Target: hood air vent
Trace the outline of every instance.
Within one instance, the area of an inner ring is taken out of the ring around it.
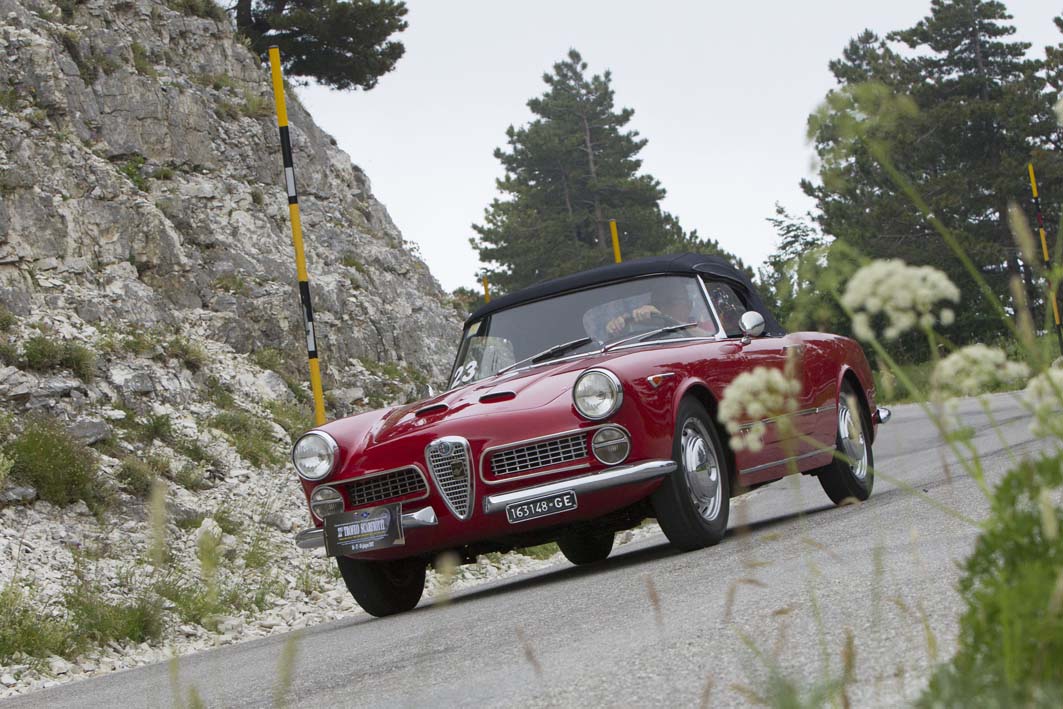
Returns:
[[[437,403],[420,409],[415,412],[415,416],[422,417],[446,411],[449,407],[445,404],[441,403]]]
[[[515,393],[511,391],[499,391],[486,394],[480,397],[479,402],[482,403],[493,403],[515,399]]]

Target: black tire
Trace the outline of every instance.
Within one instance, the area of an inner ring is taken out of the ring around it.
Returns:
[[[379,618],[411,610],[416,607],[423,593],[426,575],[426,562],[415,558],[390,561],[366,561],[337,556],[336,562],[347,587],[356,602],[368,613]]]
[[[680,550],[689,551],[717,544],[724,536],[728,523],[730,492],[730,472],[728,462],[716,428],[702,404],[693,398],[686,398],[681,402],[676,420],[673,448],[673,459],[677,464],[677,470],[665,480],[652,497],[659,524],[672,545]],[[704,464],[691,468],[689,464],[698,461]]]
[[[557,543],[564,556],[573,564],[580,565],[595,563],[605,560],[609,555],[613,547],[615,535],[613,532],[586,532],[570,534],[558,539]]]
[[[849,382],[843,381],[837,411],[838,429],[836,436],[836,451],[846,459],[835,457],[833,461],[819,470],[817,475],[824,491],[833,502],[839,505],[850,499],[864,501],[870,496],[874,483],[872,447],[865,436],[871,431],[870,415]],[[853,420],[849,402],[855,402],[861,427],[858,433],[858,442],[854,444],[851,437],[853,432],[847,422]]]

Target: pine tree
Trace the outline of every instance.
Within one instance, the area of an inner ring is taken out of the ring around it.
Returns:
[[[285,71],[290,76],[310,78],[335,89],[372,89],[380,77],[391,70],[404,53],[404,44],[388,38],[407,27],[405,3],[400,0],[236,0],[235,11],[237,29],[249,39],[253,50],[264,58],[271,44],[279,47]]]
[[[872,257],[899,257],[911,263],[928,264],[944,269],[963,291],[961,318],[949,332],[960,341],[983,340],[1001,332],[1002,325],[956,257],[926,219],[871,154],[870,145],[880,146],[926,201],[934,215],[951,229],[1003,302],[1010,302],[1010,276],[1023,276],[1031,290],[1031,271],[1021,260],[1007,225],[1007,203],[1029,204],[1026,164],[1045,141],[1052,116],[1039,61],[1026,57],[1030,45],[1010,39],[1014,31],[1004,4],[990,0],[932,0],[930,14],[911,28],[889,33],[884,41],[866,30],[829,66],[840,86],[829,94],[826,107],[810,119],[810,133],[821,161],[820,183],[802,182],[805,192],[816,199],[822,230]],[[1052,168],[1042,174],[1046,184],[1057,185],[1060,173]]]
[[[484,264],[498,264],[485,270],[493,287],[506,292],[542,280],[610,262],[613,258],[608,219],[617,219],[624,258],[686,250],[723,254],[716,242],[701,239],[695,232],[685,233],[677,219],[659,208],[666,191],[652,175],[640,174],[641,161],[637,156],[647,142],[627,127],[634,113],[630,108],[616,109],[610,71],[587,78],[587,65],[575,49],[542,78],[548,87],[544,94],[527,102],[535,118],[525,126],[507,128],[507,150],[497,149],[494,154],[506,171],[496,185],[503,196],[494,200],[486,210],[483,223],[472,227],[479,236],[471,241]]]

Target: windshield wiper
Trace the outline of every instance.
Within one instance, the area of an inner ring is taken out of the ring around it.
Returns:
[[[671,325],[653,330],[649,332],[635,335],[607,344],[602,351],[606,352],[620,345],[632,342],[641,342],[656,336],[691,328],[697,326],[698,322],[690,322],[688,323]]]
[[[585,337],[574,340],[553,346],[539,353],[516,362],[497,371],[494,375],[499,375],[520,365],[526,363],[530,363],[534,364],[560,355],[564,353],[582,346],[592,341],[591,337]]]

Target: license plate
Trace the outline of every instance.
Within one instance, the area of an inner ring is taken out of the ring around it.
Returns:
[[[523,502],[506,505],[506,512],[509,523],[514,524],[577,509],[577,501],[576,494],[572,491],[565,491]]]
[[[324,521],[324,530],[326,553],[330,556],[342,556],[405,544],[401,521],[401,503],[356,511],[339,513],[327,516]]]

